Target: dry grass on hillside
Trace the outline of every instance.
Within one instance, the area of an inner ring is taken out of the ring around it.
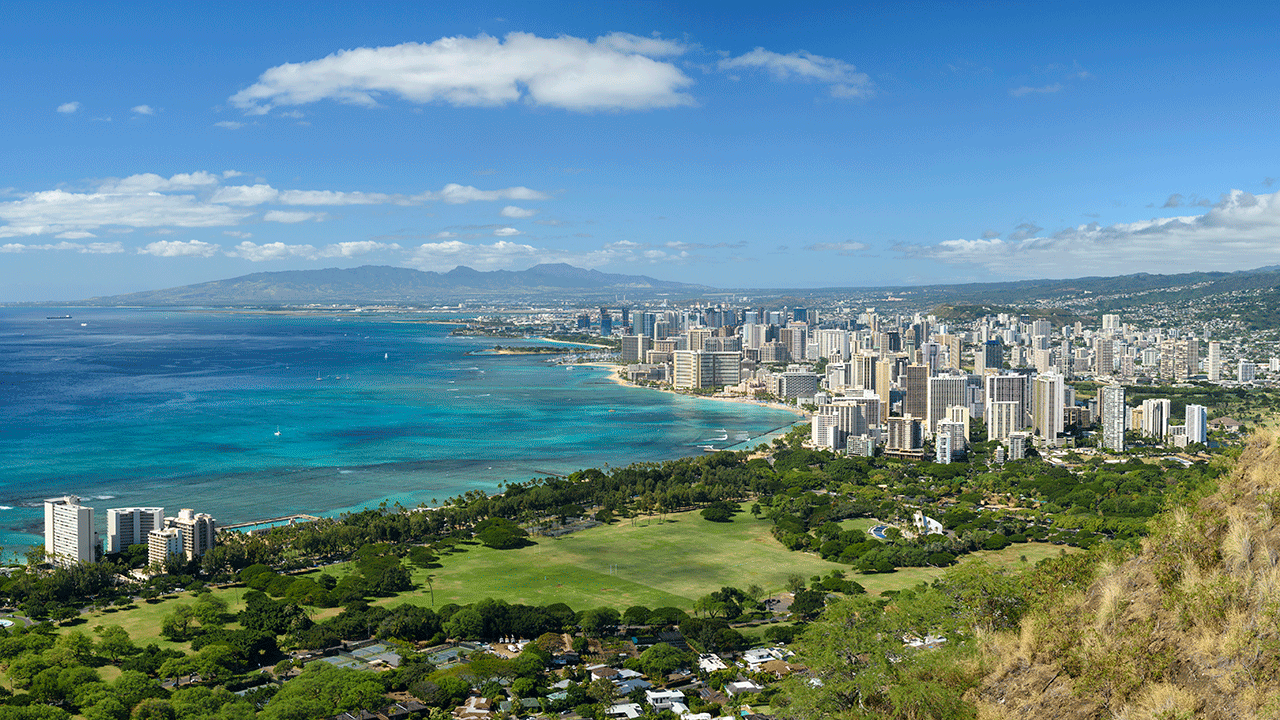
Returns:
[[[1116,564],[1101,565],[1091,586],[1025,618],[1019,632],[985,637],[984,652],[993,670],[976,694],[982,717],[1144,720],[1189,720],[1193,718],[1280,718],[1280,528],[1280,445],[1274,436],[1257,437],[1216,492],[1193,505],[1157,517],[1141,553]]]

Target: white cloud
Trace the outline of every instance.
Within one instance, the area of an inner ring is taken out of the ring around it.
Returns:
[[[854,241],[842,241],[835,243],[816,243],[806,246],[804,249],[812,251],[827,252],[834,252],[838,255],[847,257],[854,256],[867,248],[866,244]]]
[[[213,126],[231,130],[237,130],[245,126],[244,122],[231,121],[223,121],[215,122]]]
[[[480,270],[502,269],[519,265],[528,266],[541,262],[545,252],[532,246],[504,240],[488,244],[471,244],[456,240],[449,240],[443,242],[423,244],[414,250],[413,254],[406,264],[421,270],[448,270],[461,265]]]
[[[1191,268],[1199,270],[1235,270],[1280,263],[1280,194],[1256,195],[1232,189],[1206,214],[1165,218],[1103,226],[1093,223],[1065,229],[1049,235],[1009,239],[949,240],[930,246],[904,246],[899,249],[908,255],[928,257],[951,264],[980,266],[1001,277],[1071,277],[1106,274],[1107,268],[1120,272],[1184,272]]]
[[[254,84],[230,97],[230,103],[251,115],[266,114],[276,107],[300,105],[327,99],[355,105],[376,106],[381,95],[390,94],[414,103],[442,102],[455,106],[501,106],[520,101],[577,111],[634,110],[691,105],[694,99],[683,91],[693,81],[672,64],[653,59],[678,54],[679,46],[672,42],[617,33],[590,41],[569,36],[546,38],[515,31],[500,39],[485,35],[474,37],[446,37],[429,44],[415,43],[340,51],[321,59],[269,68]]]
[[[159,257],[211,257],[219,251],[220,245],[195,240],[185,241],[159,241],[153,242],[137,250],[138,254],[147,254]]]
[[[405,203],[403,196],[395,196],[379,193],[348,192],[332,191],[312,191],[291,190],[281,192],[278,202],[288,205],[320,205],[329,206],[383,204],[395,202]]]
[[[1033,94],[1049,94],[1056,93],[1062,90],[1064,86],[1060,82],[1038,87],[1022,86],[1009,90],[1010,95],[1016,97],[1021,97]]]
[[[420,196],[426,199],[440,200],[448,204],[461,204],[476,201],[519,200],[545,200],[550,199],[549,195],[523,187],[515,187],[490,191],[483,191],[471,186],[467,186],[451,183],[446,185],[437,193],[428,192]]]
[[[156,110],[150,106],[145,104],[136,106],[131,109],[135,114],[144,115],[154,115]]]
[[[394,250],[400,250],[401,246],[394,243],[384,243],[373,241],[352,241],[333,244],[326,247],[319,253],[319,257],[355,257],[381,251]]]
[[[456,238],[459,236],[457,234],[449,231],[443,231],[435,233],[432,237],[432,239],[447,239]]]
[[[253,234],[249,232],[239,231],[223,231],[223,235],[240,239],[247,239],[253,237]]]
[[[514,206],[505,206],[500,212],[500,216],[511,218],[526,218],[531,217],[537,214],[539,210],[531,209],[527,209]]]
[[[255,262],[282,259],[292,257],[301,257],[312,258],[316,256],[316,249],[310,245],[287,245],[281,242],[258,244],[244,241],[225,253],[229,256],[237,257]]]
[[[57,234],[55,237],[61,239],[73,240],[97,237],[95,234],[87,231],[77,230],[69,230]]]
[[[63,103],[57,107],[57,112],[65,114],[71,114],[77,112],[81,107],[81,103],[77,101]]]
[[[279,196],[279,191],[267,184],[257,184],[250,186],[229,186],[221,187],[212,195],[211,202],[230,205],[243,206],[252,206],[275,201]]]
[[[168,195],[144,188],[164,179],[158,177],[135,176],[124,180],[105,183],[100,191],[82,193],[54,190],[26,194],[19,200],[0,204],[0,219],[7,223],[0,226],[0,237],[54,234],[70,231],[90,231],[109,224],[137,228],[157,228],[165,226],[192,227],[211,227],[233,225],[248,217],[247,213],[219,205],[206,203],[189,194]]]
[[[273,210],[265,213],[263,219],[269,222],[292,223],[298,223],[313,220],[320,220],[324,218],[325,214],[321,213],[294,211],[283,211]]]
[[[56,251],[74,251],[84,254],[115,254],[125,252],[121,242],[101,242],[84,244],[65,242],[54,244],[42,244],[38,245],[30,244],[11,243],[0,246],[0,252],[11,253],[19,253],[33,251],[51,250]]]
[[[777,80],[784,81],[795,80],[828,84],[830,96],[840,98],[865,98],[874,94],[875,87],[868,75],[858,71],[855,66],[839,59],[820,56],[804,51],[782,54],[766,50],[762,46],[737,57],[719,60],[718,67],[722,70],[756,69],[766,71]]]
[[[192,190],[215,186],[220,182],[218,176],[202,171],[192,173],[182,173],[176,174],[167,179],[159,175],[150,173],[138,174],[119,179],[108,180],[99,185],[98,191],[106,193],[146,193],[179,190]]]
[[[244,175],[244,173],[239,171],[233,170],[226,170],[222,172],[222,178],[227,179]]]
[[[520,235],[522,231],[509,227],[502,227],[494,230],[492,235],[500,237],[507,237]]]

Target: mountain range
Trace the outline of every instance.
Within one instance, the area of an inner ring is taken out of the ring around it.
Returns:
[[[521,271],[500,270],[485,272],[462,266],[445,273],[429,272],[389,266],[363,266],[346,269],[336,268],[255,273],[239,277],[172,288],[88,299],[87,303],[97,305],[174,306],[199,305],[294,305],[351,303],[374,304],[411,304],[479,296],[501,296],[511,298],[526,294],[592,295],[625,293],[696,292],[708,289],[704,286],[658,280],[647,276],[604,273],[558,263],[540,265]]]

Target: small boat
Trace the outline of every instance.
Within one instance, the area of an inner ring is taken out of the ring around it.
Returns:
[[[384,353],[384,359],[388,359],[389,357],[389,353]]]
[[[277,429],[274,434],[277,437],[281,436],[281,432],[279,426],[277,426]]]
[[[72,319],[72,315],[63,315],[61,316],[48,316],[45,318],[49,320],[60,319]]]
[[[81,325],[79,326],[83,327],[87,327],[87,323],[83,323],[83,322],[79,324]]]

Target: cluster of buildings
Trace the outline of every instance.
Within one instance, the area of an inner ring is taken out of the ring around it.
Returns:
[[[1182,425],[1172,424],[1170,400],[1147,400],[1135,408],[1125,405],[1124,384],[1179,383],[1195,379],[1226,382],[1221,341],[1209,341],[1203,358],[1201,339],[1184,330],[1143,329],[1124,324],[1117,314],[1103,314],[1100,328],[1085,328],[1080,322],[1055,328],[1051,321],[998,313],[962,326],[929,316],[879,315],[873,307],[855,314],[843,309],[820,319],[813,309],[716,308],[635,312],[636,325],[621,325],[621,356],[631,380],[665,383],[674,388],[773,398],[813,406],[812,444],[819,447],[868,456],[878,450],[900,457],[925,458],[929,441],[935,461],[946,462],[965,453],[973,420],[984,421],[987,441],[1001,441],[1008,459],[1021,458],[1028,446],[1057,447],[1075,430],[1102,423],[1103,446],[1122,451],[1128,429],[1178,446],[1206,442],[1206,408],[1196,405],[1186,406]],[[1078,400],[1069,381],[1085,378],[1106,384],[1098,397]],[[1237,362],[1237,382],[1252,380],[1252,362]]]
[[[163,508],[113,508],[107,510],[107,535],[105,543],[105,554],[117,554],[132,545],[145,544],[148,548],[148,565],[162,567],[170,557],[180,556],[190,561],[201,556],[216,545],[217,522],[211,515],[187,509],[181,509],[176,517],[165,517]],[[55,561],[68,564],[97,561],[102,547],[95,520],[95,508],[83,505],[77,496],[45,499],[45,551]]]

